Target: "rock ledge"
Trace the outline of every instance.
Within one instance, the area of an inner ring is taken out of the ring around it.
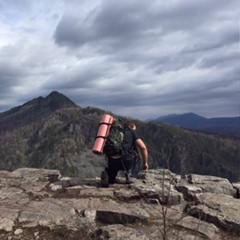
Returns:
[[[216,177],[191,174],[187,176],[185,180],[165,169],[150,170],[146,173],[142,172],[132,185],[124,184],[124,179],[120,178],[118,183],[106,188],[100,188],[98,179],[86,179],[62,178],[60,172],[56,170],[23,168],[12,172],[0,171],[0,238],[9,240],[18,239],[30,240],[47,239],[126,239],[190,239],[240,239],[240,199],[237,199],[237,189],[228,180]]]

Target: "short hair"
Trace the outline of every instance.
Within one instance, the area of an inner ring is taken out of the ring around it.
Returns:
[[[133,129],[136,128],[136,124],[135,123],[131,121],[128,121],[124,123],[124,127],[127,128]]]

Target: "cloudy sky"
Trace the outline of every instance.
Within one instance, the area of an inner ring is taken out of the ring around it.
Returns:
[[[50,0],[35,1],[31,0],[0,0],[0,113],[40,96],[44,97],[54,90],[64,94],[81,107],[91,106],[96,107],[122,115],[142,119],[153,118],[169,114],[192,112],[208,118],[215,117],[239,116],[240,87],[240,64],[239,15],[240,7],[239,0],[153,0],[149,1],[143,0]]]

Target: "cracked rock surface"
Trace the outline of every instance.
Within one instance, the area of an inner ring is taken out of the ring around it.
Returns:
[[[185,180],[165,169],[158,169],[140,173],[138,179],[134,179],[134,183],[127,185],[122,177],[118,179],[118,183],[106,188],[100,187],[98,178],[94,179],[63,178],[58,170],[23,168],[12,172],[0,171],[0,239],[12,240],[17,239],[32,240],[45,239],[91,239],[95,240],[114,239],[138,239],[142,240],[153,239],[206,239],[240,239],[240,199],[236,199],[236,190],[228,180],[210,176],[188,175]]]

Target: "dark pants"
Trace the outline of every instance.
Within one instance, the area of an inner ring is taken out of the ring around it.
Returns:
[[[125,156],[123,156],[117,159],[114,159],[110,157],[108,159],[108,167],[105,169],[108,174],[109,183],[112,184],[114,183],[117,175],[118,171],[125,171],[125,173],[129,174],[132,169],[133,169],[134,165],[134,158],[129,159],[129,157],[127,160]]]

